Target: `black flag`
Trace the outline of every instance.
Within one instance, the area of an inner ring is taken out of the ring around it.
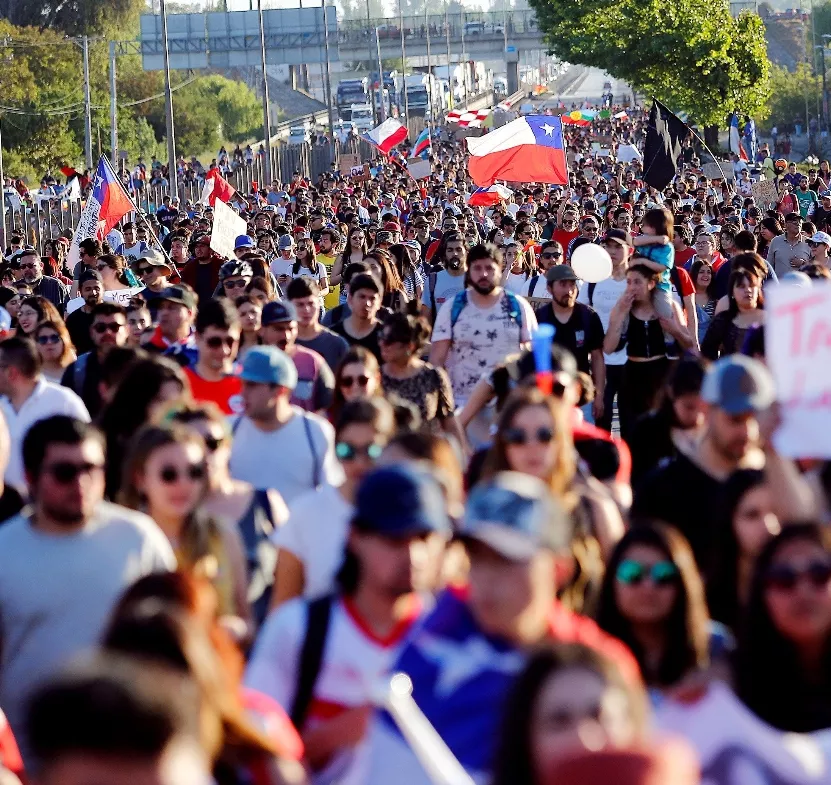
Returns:
[[[689,127],[666,107],[653,99],[647,131],[644,153],[644,182],[660,191],[670,183],[676,172],[678,158],[681,154],[681,144],[689,133]]]

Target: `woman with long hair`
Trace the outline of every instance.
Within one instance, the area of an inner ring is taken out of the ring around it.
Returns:
[[[241,332],[237,357],[237,361],[241,361],[248,349],[261,343],[260,331],[261,327],[262,304],[253,294],[246,294],[236,299],[235,304],[240,320]]]
[[[279,256],[275,241],[275,236],[273,232],[267,230],[257,233],[257,248],[264,254],[266,264],[270,267],[271,263]]]
[[[528,254],[518,241],[510,240],[503,246],[504,260],[504,268],[502,284],[505,289],[520,296],[525,290],[528,279],[533,271],[533,267],[528,258]]]
[[[357,399],[366,398],[383,397],[383,390],[379,363],[376,357],[366,349],[358,346],[350,348],[344,356],[335,371],[335,387],[333,395],[333,401],[329,409],[329,416],[330,422],[336,423],[340,416],[341,411],[345,403]]]
[[[329,293],[329,280],[326,268],[322,263],[317,261],[314,252],[314,247],[311,240],[298,240],[296,251],[296,258],[291,270],[291,278],[304,277],[311,278],[317,283],[320,290],[321,308],[325,295]]]
[[[601,629],[623,641],[635,655],[647,686],[658,688],[668,688],[676,685],[693,672],[707,668],[710,662],[710,627],[703,585],[690,546],[681,534],[671,527],[656,523],[638,525],[628,531],[617,544],[607,563],[596,619]]]
[[[420,268],[421,254],[420,246],[417,240],[412,239],[400,244],[394,244],[389,250],[397,272],[403,284],[405,293],[411,304],[415,305],[421,302],[425,280]]]
[[[775,218],[770,216],[766,216],[759,222],[756,233],[757,237],[757,252],[762,258],[767,259],[768,250],[771,242],[774,237],[782,235],[784,230],[780,222]]]
[[[756,254],[739,254],[732,262],[733,269],[730,274],[728,286],[728,305],[727,309],[715,315],[701,344],[701,355],[708,359],[715,360],[719,357],[741,352],[746,337],[751,328],[764,323],[764,296],[762,290],[763,279],[756,269],[752,269],[744,264],[744,257],[758,258]]]
[[[768,541],[780,532],[782,527],[774,510],[772,494],[763,471],[754,469],[738,469],[728,478],[721,491],[717,512],[711,527],[715,537],[711,562],[707,569],[707,597],[712,618],[737,631],[739,622],[744,616],[749,596],[753,569],[760,552]]]
[[[143,288],[128,266],[124,257],[113,254],[105,254],[97,258],[96,268],[101,276],[106,292],[118,292],[114,297],[115,301],[125,306],[130,298]]]
[[[659,275],[644,265],[636,264],[628,268],[626,289],[612,309],[603,347],[605,353],[611,354],[625,347],[627,355],[618,396],[621,435],[628,440],[636,419],[651,409],[669,371],[665,331],[686,348],[692,347],[692,341],[681,319],[680,305],[672,301],[672,318],[660,317],[653,302]]]
[[[647,741],[649,706],[643,685],[627,683],[613,662],[586,645],[545,645],[532,653],[514,682],[504,707],[500,747],[497,753],[491,785],[545,785],[547,772],[557,761],[590,744],[593,751],[599,748],[625,748]]]
[[[46,379],[59,384],[65,370],[76,358],[76,353],[65,324],[62,320],[41,322],[34,331],[34,336],[42,362],[42,373]]]
[[[688,355],[676,363],[660,393],[657,407],[638,418],[633,425],[628,443],[632,457],[632,484],[636,485],[641,478],[663,460],[688,451],[700,437],[704,419],[704,408],[701,398],[701,389],[705,372],[704,366],[700,359]]]
[[[156,523],[170,541],[180,567],[210,580],[217,592],[221,616],[237,616],[248,624],[251,620],[251,611],[247,598],[247,576],[243,544],[237,530],[205,514],[199,507],[208,489],[207,448],[199,434],[193,430],[175,425],[169,426],[148,426],[138,432],[130,444],[123,470],[123,479],[118,499],[121,505],[147,513]]]
[[[382,249],[375,249],[368,254],[363,261],[369,265],[371,273],[380,281],[383,289],[381,305],[393,312],[406,312],[408,300],[404,286],[390,253]]]
[[[269,277],[258,276],[254,276],[246,286],[244,291],[246,295],[254,298],[262,307],[267,303],[279,299],[277,291],[275,290]]]
[[[767,723],[783,731],[804,733],[831,728],[831,533],[826,526],[818,524],[793,524],[786,527],[763,548],[756,562],[747,607],[743,617],[735,659],[734,678],[737,694],[750,710]]]
[[[329,279],[333,286],[341,284],[343,271],[349,263],[362,261],[369,252],[366,233],[361,227],[353,227],[346,235],[346,242],[343,251],[337,257],[332,268]],[[341,302],[346,302],[346,294],[341,290]]]
[[[147,423],[155,421],[172,402],[190,399],[190,388],[187,378],[179,365],[165,357],[152,357],[139,360],[129,366],[107,405],[102,410],[98,419],[98,425],[105,434],[107,445],[106,494],[109,499],[116,498],[122,479],[122,467],[127,448],[135,433]]]
[[[59,312],[51,301],[41,295],[29,295],[21,299],[17,312],[18,327],[23,337],[34,338],[37,327],[44,322],[58,323],[62,320]]]
[[[701,259],[696,259],[692,265],[690,274],[695,290],[694,298],[697,317],[698,333],[698,340],[700,345],[714,316],[717,303],[715,275],[711,263]]]

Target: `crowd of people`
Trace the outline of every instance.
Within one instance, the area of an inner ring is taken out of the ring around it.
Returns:
[[[821,774],[788,751],[784,734],[801,733],[803,746],[831,724],[831,477],[827,462],[788,460],[775,451],[776,389],[765,363],[764,289],[790,278],[804,287],[829,276],[831,201],[828,166],[795,179],[783,173],[779,203],[759,204],[739,190],[742,178],[706,178],[694,146],[686,142],[677,175],[663,192],[646,185],[641,163],[616,160],[618,145],[640,145],[645,117],[634,109],[582,127],[564,126],[571,171],[568,184],[511,183],[512,198],[472,207],[463,144],[434,139],[431,178],[418,185],[390,161],[369,181],[331,173],[312,184],[300,174],[228,202],[248,223],[229,259],[212,249],[213,209],[168,198],[154,216],[125,220],[105,238],[83,239],[77,264],[69,266],[70,237],[57,236],[42,253],[11,235],[0,275],[0,783],[217,785],[491,783],[496,785],[829,783],[831,760],[818,745]],[[584,244],[601,245],[611,259],[611,276],[594,284],[581,281],[570,260]],[[544,361],[530,347],[546,324],[555,328]],[[613,138],[610,157],[595,157],[595,137]]]

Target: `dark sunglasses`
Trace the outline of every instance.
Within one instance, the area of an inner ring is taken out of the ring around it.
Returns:
[[[560,252],[548,252],[548,251],[541,254],[541,258],[545,258],[556,259],[562,258],[563,254]]]
[[[244,288],[248,283],[244,280],[226,281],[223,282],[223,286],[226,288]]]
[[[522,446],[531,441],[535,441],[542,444],[549,444],[554,438],[554,433],[552,429],[545,427],[541,427],[531,434],[520,428],[510,428],[506,429],[503,435],[503,439],[506,444]]]
[[[100,471],[104,468],[102,464],[86,463],[77,464],[70,462],[57,462],[48,466],[43,469],[50,474],[55,481],[61,484],[67,484],[75,480],[82,475],[88,475],[94,472]]]
[[[374,461],[380,457],[383,450],[382,446],[375,443],[373,443],[365,447],[357,447],[346,442],[338,442],[336,445],[336,456],[341,461],[353,461],[357,456],[362,456]]]
[[[190,464],[185,471],[181,472],[177,467],[171,466],[164,466],[159,473],[159,479],[166,484],[172,484],[176,482],[183,476],[193,481],[201,481],[205,476],[205,467],[201,464]]]
[[[816,590],[825,588],[831,580],[831,564],[826,561],[816,560],[801,568],[786,564],[772,565],[765,575],[765,582],[767,587],[783,591],[793,591],[799,582],[804,579]]]
[[[101,335],[108,331],[114,334],[118,333],[121,328],[125,326],[124,324],[111,322],[109,323],[102,323],[100,322],[92,325],[92,328],[95,332]]]
[[[630,559],[625,559],[619,564],[615,574],[617,581],[625,585],[636,586],[643,582],[647,577],[656,586],[664,586],[674,583],[677,579],[679,574],[676,565],[669,561],[662,561],[649,566]]]
[[[236,343],[236,339],[230,336],[212,336],[205,339],[205,344],[212,349],[218,349],[224,345],[232,349]]]
[[[207,451],[214,454],[225,441],[224,437],[217,437],[210,434],[204,434],[203,438]]]
[[[154,268],[151,266],[144,266],[136,268],[138,275],[142,276],[150,273]]]
[[[22,263],[19,265],[20,269],[34,269],[36,268],[36,264],[34,263]]]
[[[346,376],[341,377],[340,382],[340,386],[349,388],[356,384],[361,387],[366,388],[369,382],[369,377],[365,375],[360,375],[356,377]]]
[[[100,272],[108,268],[110,266],[106,263],[96,265],[96,269]]]
[[[43,345],[56,344],[61,343],[61,339],[59,335],[55,334],[50,335],[38,335],[37,340],[38,344]]]

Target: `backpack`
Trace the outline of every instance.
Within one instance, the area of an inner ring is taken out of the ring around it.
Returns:
[[[302,731],[313,696],[314,688],[320,673],[325,646],[329,628],[332,606],[335,599],[334,595],[327,595],[307,603],[307,623],[300,653],[295,694],[290,713],[291,720],[297,730]]]
[[[537,274],[530,279],[529,286],[528,297],[530,300],[533,296],[537,286],[539,282],[543,277],[541,274]]]
[[[464,289],[455,295],[451,308],[451,341],[453,334],[453,330],[464,309],[468,303],[468,291]],[[503,290],[508,304],[508,314],[510,319],[518,326],[521,331],[523,325],[521,305],[517,296],[507,290]]]

